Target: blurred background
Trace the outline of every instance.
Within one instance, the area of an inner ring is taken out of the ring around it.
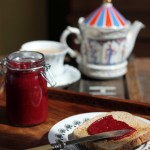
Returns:
[[[94,10],[102,4],[102,0],[53,0],[12,0],[14,1],[6,0],[0,0],[0,54],[7,54],[12,52],[18,50],[23,43],[34,40],[54,40],[59,41],[59,38],[62,32],[68,25],[78,27],[78,18],[82,16],[85,17]],[[124,16],[126,18],[132,22],[135,20],[139,20],[145,24],[146,28],[141,30],[138,36],[133,52],[135,56],[140,57],[150,56],[150,16],[149,18],[150,12],[150,0],[113,0],[113,4]]]

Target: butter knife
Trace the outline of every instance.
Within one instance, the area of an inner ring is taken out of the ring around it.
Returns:
[[[89,136],[84,137],[77,139],[73,140],[69,140],[64,142],[61,141],[56,143],[52,143],[45,145],[33,148],[27,149],[30,150],[59,150],[64,148],[68,145],[80,144],[81,143],[94,141],[99,140],[110,138],[121,136],[130,131],[131,130],[126,129],[124,130],[117,130],[106,132],[101,133]]]

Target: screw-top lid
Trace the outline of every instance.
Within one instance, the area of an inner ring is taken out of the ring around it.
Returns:
[[[126,20],[120,12],[115,8],[111,2],[111,0],[103,0],[103,4],[89,15],[89,16],[85,18],[84,23],[89,26],[93,27],[104,28],[120,28],[124,27],[129,23],[128,20]]]

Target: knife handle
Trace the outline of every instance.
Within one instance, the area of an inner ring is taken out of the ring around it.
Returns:
[[[26,150],[53,150],[53,147],[49,144],[45,145],[44,145],[32,148]]]
[[[41,146],[40,146],[33,148],[27,149],[30,150],[54,150],[58,149],[56,150],[64,148],[66,144],[65,142],[60,141],[57,143],[49,144]]]

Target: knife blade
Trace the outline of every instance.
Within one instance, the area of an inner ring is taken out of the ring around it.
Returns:
[[[105,132],[101,133],[88,136],[73,140],[69,140],[64,142],[61,141],[56,143],[52,143],[45,145],[33,148],[27,149],[30,150],[59,150],[64,148],[68,145],[73,145],[82,143],[87,142],[95,141],[104,139],[116,137],[121,136],[130,131],[131,130],[125,129],[123,130],[117,130]]]

